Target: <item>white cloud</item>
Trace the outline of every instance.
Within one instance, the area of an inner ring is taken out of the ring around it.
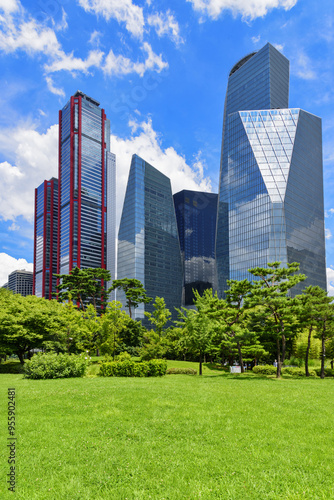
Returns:
[[[116,56],[111,49],[105,60],[105,63],[102,70],[108,75],[114,75],[118,76],[127,74],[136,73],[142,77],[147,70],[154,70],[159,72],[168,67],[168,63],[163,61],[161,56],[154,53],[150,45],[146,41],[142,47],[143,51],[147,54],[144,62],[134,62],[127,58],[121,55]]]
[[[282,8],[285,10],[290,10],[297,2],[297,0],[186,0],[192,3],[194,10],[207,15],[213,19],[217,19],[223,11],[230,11],[233,16],[241,15],[244,20],[251,20],[259,17],[263,17],[267,14],[269,10],[276,8]]]
[[[317,76],[310,59],[307,55],[302,52],[300,52],[295,60],[292,65],[293,70],[296,75],[303,79],[307,80],[311,80],[316,79]]]
[[[104,54],[103,52],[96,50],[90,51],[85,61],[84,59],[74,57],[73,53],[69,54],[62,53],[59,58],[51,64],[45,66],[46,71],[49,73],[65,70],[72,72],[73,71],[80,71],[87,74],[90,67],[100,67]]]
[[[156,13],[148,17],[147,21],[150,26],[154,27],[159,37],[167,36],[177,45],[183,42],[183,41],[180,35],[180,30],[179,25],[173,14],[169,9],[166,13]]]
[[[327,268],[327,287],[328,295],[330,296],[334,296],[334,269],[330,268]]]
[[[15,220],[16,217],[21,215],[28,220],[32,222],[34,207],[34,189],[38,186],[45,180],[57,175],[58,171],[58,125],[54,125],[49,128],[45,134],[41,134],[32,128],[21,126],[14,129],[4,129],[0,130],[0,150],[9,157],[12,157],[14,165],[6,161],[0,164],[0,183],[1,187],[0,208],[0,217],[4,220]]]
[[[261,37],[261,35],[255,36],[257,37],[253,36],[251,39],[254,44],[256,44],[260,41]]]
[[[18,11],[20,7],[20,2],[19,2],[16,0],[0,0],[0,9],[4,11],[5,14],[9,14]]]
[[[0,51],[8,54],[21,51],[31,56],[44,56],[44,63],[45,77],[48,89],[55,95],[64,96],[64,90],[56,87],[49,74],[60,71],[67,71],[73,73],[80,72],[88,75],[91,68],[98,68],[103,70],[106,75],[122,75],[132,73],[136,73],[142,76],[148,70],[159,72],[169,65],[162,60],[162,56],[154,53],[149,43],[142,43],[142,49],[146,55],[144,62],[135,62],[120,55],[115,55],[111,49],[108,55],[99,50],[91,50],[85,58],[76,57],[74,53],[66,53],[58,40],[55,30],[63,30],[67,28],[66,12],[62,8],[62,20],[58,25],[53,22],[53,29],[37,21],[23,8],[19,1],[8,1],[0,0],[0,7],[3,11],[3,15],[0,15]],[[132,4],[131,0],[126,0],[121,3],[116,0],[82,0],[81,5],[87,10],[94,10],[108,19],[112,16],[120,22],[125,20],[128,30],[133,34],[142,35],[144,23],[142,9]],[[89,42],[98,46],[99,41],[99,33],[94,31]]]
[[[182,156],[172,147],[162,149],[158,134],[153,128],[151,120],[140,122],[129,122],[132,129],[132,136],[128,139],[123,139],[111,134],[111,151],[116,154],[117,176],[117,227],[120,219],[132,155],[137,154],[171,179],[172,189],[173,193],[177,192],[183,189],[197,190],[211,192],[211,180],[204,175],[204,166],[198,154],[191,164],[187,163],[186,159]]]
[[[108,21],[112,18],[116,20],[120,23],[124,22],[128,31],[134,36],[142,39],[144,27],[144,17],[142,8],[132,3],[132,0],[79,0],[79,5],[84,8],[86,12],[91,12],[104,17]]]
[[[25,259],[21,258],[22,259],[16,259],[5,253],[0,253],[0,286],[4,285],[8,280],[8,275],[12,272],[16,270],[20,270],[24,269],[28,271],[33,271],[33,263],[28,263]]]
[[[19,224],[18,226],[14,221],[8,228],[9,231],[18,231],[20,228]]]
[[[53,81],[51,77],[47,76],[46,77],[47,86],[51,93],[63,97],[65,97],[65,93],[63,89],[55,87]],[[45,113],[44,114],[45,116]]]
[[[283,53],[284,48],[284,44],[273,44],[275,48],[279,51]]]
[[[326,239],[330,239],[332,238],[332,234],[330,230],[331,229],[326,228],[325,231],[325,237]]]

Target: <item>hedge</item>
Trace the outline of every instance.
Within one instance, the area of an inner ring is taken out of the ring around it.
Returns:
[[[170,374],[182,374],[197,375],[197,370],[192,368],[176,368],[172,367],[174,368],[168,368],[167,371],[167,375]]]
[[[162,376],[166,374],[167,368],[167,361],[159,359],[154,359],[149,361],[137,362],[131,360],[117,361],[109,361],[101,363],[100,369],[99,376],[109,377],[113,376],[118,377],[153,377]]]

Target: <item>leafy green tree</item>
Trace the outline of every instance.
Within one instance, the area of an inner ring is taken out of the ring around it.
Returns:
[[[280,267],[280,262],[269,263],[267,268],[256,267],[248,270],[249,272],[260,279],[253,282],[252,290],[245,300],[248,307],[261,306],[256,308],[253,317],[262,328],[267,331],[276,342],[277,354],[277,378],[281,377],[281,370],[285,357],[287,339],[296,335],[299,326],[292,307],[296,303],[288,294],[293,287],[298,283],[305,280],[306,276],[302,274],[296,274],[299,270],[299,264],[295,263],[287,264],[287,267]]]
[[[139,355],[142,360],[161,359],[165,357],[167,349],[167,344],[165,338],[161,338],[154,330],[150,330],[145,332],[143,339],[143,346],[139,350]]]
[[[203,357],[205,353],[209,352],[212,345],[212,340],[214,329],[214,323],[200,310],[182,308],[177,310],[179,314],[179,321],[177,323],[182,329],[182,333],[184,338],[184,342],[192,353],[199,356],[199,375],[202,375],[202,369]]]
[[[43,347],[43,343],[56,333],[62,325],[62,319],[60,313],[59,304],[55,301],[51,301],[33,296],[22,297],[18,294],[6,295],[2,294],[0,298],[0,343],[6,350],[17,354],[22,365],[24,362],[24,355],[28,353],[33,349]]]
[[[132,355],[137,355],[139,347],[142,346],[143,338],[147,331],[142,325],[140,321],[135,320],[126,315],[125,325],[119,333],[120,346],[119,344],[120,353],[125,351]]]
[[[302,294],[296,297],[296,312],[297,312],[301,328],[302,329],[308,329],[307,343],[305,355],[305,372],[306,376],[309,376],[308,362],[311,345],[312,334],[318,329],[319,331],[319,322],[321,322],[322,315],[326,310],[332,299],[328,297],[326,292],[318,286],[309,286],[304,290]]]
[[[57,295],[58,301],[63,302],[69,300],[75,300],[79,309],[84,311],[88,304],[92,304],[97,311],[101,312],[105,306],[107,297],[109,291],[105,291],[104,283],[110,281],[111,277],[108,270],[100,268],[89,268],[81,269],[75,266],[69,274],[56,274],[55,276],[59,279],[59,283],[57,286]]]
[[[112,286],[109,291],[117,290],[121,290],[125,293],[126,299],[126,306],[129,310],[129,315],[132,319],[132,308],[137,308],[139,304],[143,303],[148,304],[152,299],[147,296],[144,288],[142,284],[139,280],[132,278],[125,278],[121,279],[113,280]]]
[[[155,326],[155,330],[160,338],[163,334],[164,328],[167,323],[171,317],[171,313],[166,306],[164,298],[156,297],[155,301],[153,304],[154,309],[153,313],[146,312],[144,313],[150,322]]]
[[[120,344],[120,333],[126,325],[127,315],[125,311],[122,311],[122,302],[114,301],[108,304],[104,314],[100,317],[101,325],[101,333],[98,345],[102,353],[107,354],[112,354],[115,360],[116,351]]]

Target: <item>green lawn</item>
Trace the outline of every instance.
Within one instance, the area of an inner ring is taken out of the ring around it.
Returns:
[[[0,498],[34,499],[155,500],[202,499],[242,500],[287,499],[334,499],[334,468],[333,461],[334,379],[290,379],[280,380],[224,374],[211,371],[211,375],[196,376],[172,375],[159,379],[143,378],[134,379],[89,377],[82,379],[50,380],[24,380],[21,375],[0,375],[1,407],[0,434],[1,438]],[[17,486],[15,495],[6,492],[7,457],[6,400],[8,387],[15,387],[17,395]],[[186,366],[181,362],[169,362],[170,366]],[[185,364],[198,368],[198,364]]]

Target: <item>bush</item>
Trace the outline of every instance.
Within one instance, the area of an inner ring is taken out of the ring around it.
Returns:
[[[324,373],[325,371],[325,377],[334,377],[334,370],[329,368],[325,368]],[[318,369],[315,369],[316,374],[319,376],[321,376],[321,368],[316,368]]]
[[[58,378],[81,377],[85,375],[88,363],[83,355],[76,356],[75,355],[48,353],[46,354],[39,353],[34,355],[31,360],[25,363],[23,372],[25,378],[34,379],[53,379]]]
[[[148,377],[150,376],[154,377],[158,376],[162,376],[166,374],[167,366],[166,360],[155,359],[145,362],[136,362],[131,360],[117,361],[108,361],[101,364],[100,371],[99,375],[106,377],[114,376],[119,377]]]
[[[277,371],[277,368],[272,365],[259,365],[254,367],[253,366],[252,372],[256,374],[269,375],[275,375]]]
[[[192,368],[168,368],[166,374],[182,374],[197,375],[197,370]]]

